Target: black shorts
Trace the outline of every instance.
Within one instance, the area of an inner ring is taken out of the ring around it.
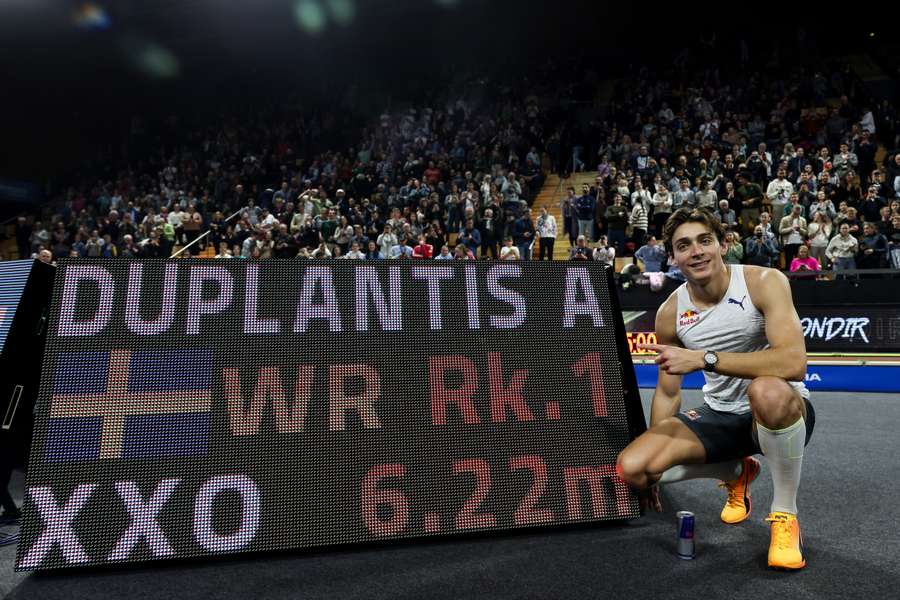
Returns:
[[[706,451],[707,463],[721,462],[762,453],[753,426],[754,419],[752,413],[737,414],[717,411],[705,404],[693,409],[689,409],[675,415],[681,421],[699,438]],[[805,424],[806,428],[806,444],[808,444],[815,426],[815,412],[809,400],[805,400],[806,410]]]

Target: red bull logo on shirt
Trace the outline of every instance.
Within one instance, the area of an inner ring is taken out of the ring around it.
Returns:
[[[679,315],[679,326],[685,327],[693,324],[700,320],[700,314],[697,312],[689,309]]]

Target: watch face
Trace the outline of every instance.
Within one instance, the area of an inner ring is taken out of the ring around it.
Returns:
[[[718,362],[718,358],[716,354],[712,352],[707,352],[704,356],[704,361],[710,365],[714,365]]]

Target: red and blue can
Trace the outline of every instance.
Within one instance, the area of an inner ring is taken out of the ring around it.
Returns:
[[[696,555],[695,550],[694,532],[695,528],[695,518],[694,513],[687,511],[680,511],[676,513],[678,521],[678,538],[677,553],[679,558],[687,560],[694,559]]]

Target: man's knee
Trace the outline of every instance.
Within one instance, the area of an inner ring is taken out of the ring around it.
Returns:
[[[646,470],[646,462],[639,452],[626,447],[619,455],[617,460],[616,469],[617,474],[630,486],[636,488],[642,488],[646,486],[648,482]]]
[[[781,428],[790,425],[803,415],[797,401],[797,395],[793,388],[783,379],[775,377],[759,377],[752,381],[747,391],[751,408],[756,420],[767,427]]]

